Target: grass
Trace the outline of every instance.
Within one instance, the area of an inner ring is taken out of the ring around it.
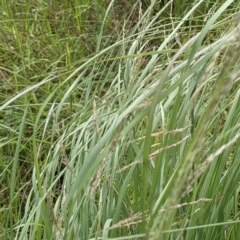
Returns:
[[[239,60],[240,40],[238,19],[239,3],[233,0],[213,2],[209,1],[128,1],[124,6],[119,1],[62,1],[61,5],[53,1],[29,1],[16,4],[3,0],[0,7],[2,31],[0,37],[1,64],[0,149],[0,197],[0,239],[187,239],[238,239],[240,229],[239,210],[240,177],[238,170],[240,166],[239,155],[240,121]]]

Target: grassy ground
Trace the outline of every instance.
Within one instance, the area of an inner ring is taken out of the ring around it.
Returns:
[[[239,201],[240,179],[240,139],[240,98],[239,82],[240,72],[239,55],[240,49],[239,2],[233,0],[212,2],[208,1],[121,1],[48,1],[32,0],[15,2],[2,0],[0,4],[0,22],[1,26],[0,41],[0,93],[0,171],[0,239],[195,239],[238,239],[240,230]]]

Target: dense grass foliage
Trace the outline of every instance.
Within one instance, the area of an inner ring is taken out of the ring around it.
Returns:
[[[74,0],[66,1],[30,0],[18,2],[2,0],[0,4],[0,54],[1,100],[0,111],[0,188],[0,239],[59,239],[63,240],[82,239],[239,239],[240,225],[239,197],[240,185],[240,91],[239,87],[240,71],[240,45],[239,4],[237,0],[211,1],[206,0],[140,1]]]

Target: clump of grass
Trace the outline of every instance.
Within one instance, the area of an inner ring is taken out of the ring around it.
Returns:
[[[239,155],[239,83],[239,29],[235,11],[239,6],[231,0],[209,6],[210,2],[199,1],[190,8],[179,11],[187,2],[168,1],[160,7],[153,1],[144,4],[140,1],[128,6],[130,14],[125,22],[119,20],[118,24],[110,18],[116,10],[115,2],[104,3],[97,1],[97,6],[88,3],[78,5],[75,0],[59,4],[36,1],[11,6],[5,1],[3,8],[10,21],[3,21],[5,32],[11,39],[2,44],[1,51],[5,57],[1,71],[4,83],[1,98],[1,170],[1,217],[0,234],[5,239],[189,239],[200,238],[237,239],[239,228]],[[93,27],[96,35],[88,40],[79,37],[86,34],[85,28],[90,31]],[[86,15],[90,10],[97,7],[101,10],[99,15]],[[91,20],[96,17],[103,22],[96,27]],[[51,15],[50,8],[56,10]],[[190,28],[185,24],[189,21]]]

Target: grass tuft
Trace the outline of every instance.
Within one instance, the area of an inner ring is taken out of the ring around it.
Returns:
[[[3,0],[0,7],[0,20],[2,28],[0,35],[0,75],[1,79],[0,110],[0,188],[0,239],[63,239],[185,239],[238,239],[240,229],[239,212],[240,123],[239,58],[240,47],[239,2],[232,0],[212,2],[208,1],[105,1],[50,1],[31,0],[15,3]]]

